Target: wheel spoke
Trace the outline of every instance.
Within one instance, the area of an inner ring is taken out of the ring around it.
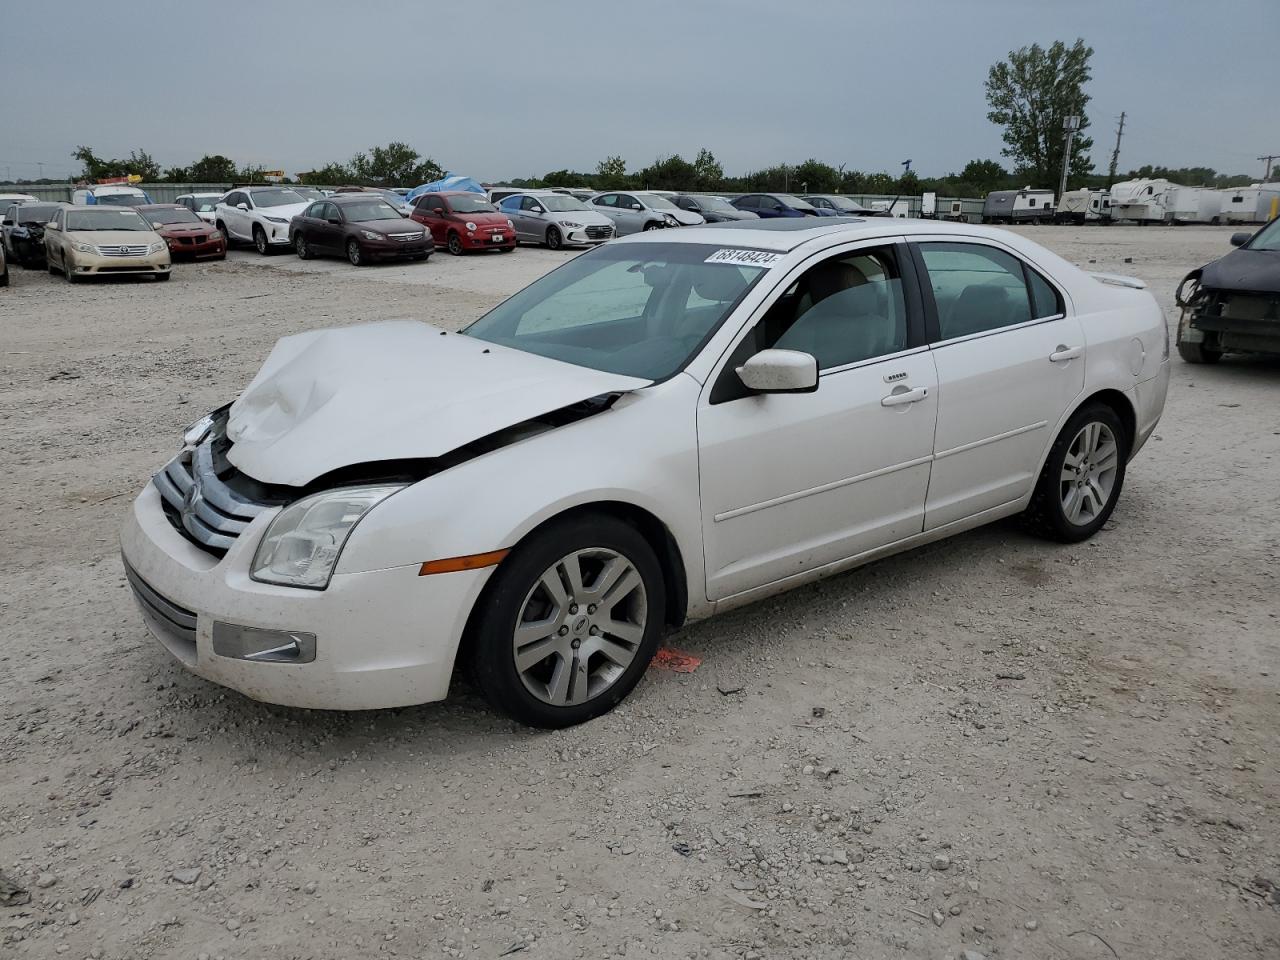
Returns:
[[[1098,452],[1094,462],[1095,472],[1103,472],[1114,469],[1118,463],[1118,448],[1114,443],[1105,444]]]
[[[1087,482],[1087,487],[1090,491],[1095,504],[1094,515],[1098,515],[1104,507],[1107,500],[1107,496],[1100,482],[1096,478],[1092,478]]]
[[[1064,512],[1068,520],[1073,523],[1078,523],[1081,511],[1083,497],[1081,488],[1073,484],[1063,502],[1063,506]]]
[[[635,649],[603,636],[598,638],[593,647],[593,652],[599,652],[615,664],[624,668],[628,667],[634,659]]]
[[[554,705],[561,706],[567,705],[573,677],[574,662],[562,656],[557,659],[551,678],[547,684],[547,700]]]
[[[601,626],[602,633],[607,637],[615,638],[635,646],[639,645],[643,639],[644,633],[644,627],[632,623],[610,619]]]
[[[560,617],[553,616],[542,620],[520,622],[515,629],[514,638],[515,647],[518,651],[529,645],[552,635],[559,623]]]
[[[563,559],[558,567],[568,585],[569,599],[580,602],[585,593],[579,555],[575,554]]]
[[[624,572],[601,596],[601,605],[607,610],[611,609],[634,590],[641,585],[640,574],[628,563]]]
[[[522,648],[517,652],[516,659],[517,671],[523,673],[543,662],[550,655],[558,651],[559,647],[558,639],[553,637],[545,637]]]
[[[557,571],[553,568],[542,575],[540,582],[554,604],[558,613],[566,607],[568,600],[563,583],[560,578]]]

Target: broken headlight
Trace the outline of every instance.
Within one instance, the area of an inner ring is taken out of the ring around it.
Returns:
[[[286,507],[273,519],[256,551],[251,568],[251,577],[258,582],[321,590],[328,586],[339,555],[353,528],[370,509],[401,489],[405,485],[378,485],[334,489],[304,498]]]

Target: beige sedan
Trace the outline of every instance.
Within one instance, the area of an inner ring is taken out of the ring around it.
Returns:
[[[169,280],[171,261],[167,243],[133,208],[110,206],[67,206],[59,209],[54,218],[45,228],[46,263],[50,273],[63,273],[69,282],[77,282],[81,277],[114,274],[139,274],[152,276],[158,280]]]

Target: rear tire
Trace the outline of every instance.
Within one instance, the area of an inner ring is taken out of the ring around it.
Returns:
[[[492,705],[520,723],[554,730],[582,723],[611,710],[637,685],[657,649],[663,629],[665,586],[660,565],[646,539],[631,525],[608,515],[590,514],[554,521],[515,548],[499,567],[476,606],[477,618],[469,652],[476,682]],[[517,638],[516,629],[524,623],[526,638]]]
[[[1177,347],[1178,353],[1185,362],[1195,364],[1215,364],[1222,358],[1222,351],[1208,348],[1202,343],[1178,342]]]
[[[1069,419],[1051,448],[1029,504],[1022,516],[1024,524],[1030,531],[1043,537],[1065,543],[1080,542],[1093,536],[1109,519],[1122,490],[1128,454],[1132,442],[1115,410],[1097,401],[1085,404]]]

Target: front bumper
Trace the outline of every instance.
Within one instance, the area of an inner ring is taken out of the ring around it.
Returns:
[[[505,227],[498,231],[482,227],[475,231],[458,231],[464,248],[469,250],[488,249],[501,249],[507,247],[514,247],[518,241],[514,230]],[[495,240],[495,235],[501,238]]]
[[[250,579],[249,569],[257,543],[276,510],[258,516],[220,559],[180,536],[164,515],[158,490],[150,483],[134,503],[120,535],[122,555],[147,626],[164,647],[192,673],[261,701],[293,707],[344,710],[374,709],[410,705],[443,699],[447,694],[456,652],[469,614],[491,569],[421,576],[417,564],[356,573],[335,573],[327,590],[313,591],[259,583]],[[220,655],[213,648],[216,623],[314,635],[314,659],[308,663],[261,662]]]
[[[153,254],[138,256],[105,256],[78,251],[69,254],[74,274],[81,275],[140,274],[167,274],[171,268],[171,259],[167,249]]]
[[[184,242],[180,239],[176,238],[168,240],[169,251],[172,259],[182,258],[191,259],[201,259],[211,257],[219,257],[225,255],[225,245],[221,237],[218,236],[211,240],[200,242]]]
[[[388,240],[382,241],[371,241],[364,238],[359,239],[362,251],[368,256],[378,259],[390,259],[404,257],[411,257],[427,255],[434,250],[434,244],[428,231],[422,239],[411,241]]]

